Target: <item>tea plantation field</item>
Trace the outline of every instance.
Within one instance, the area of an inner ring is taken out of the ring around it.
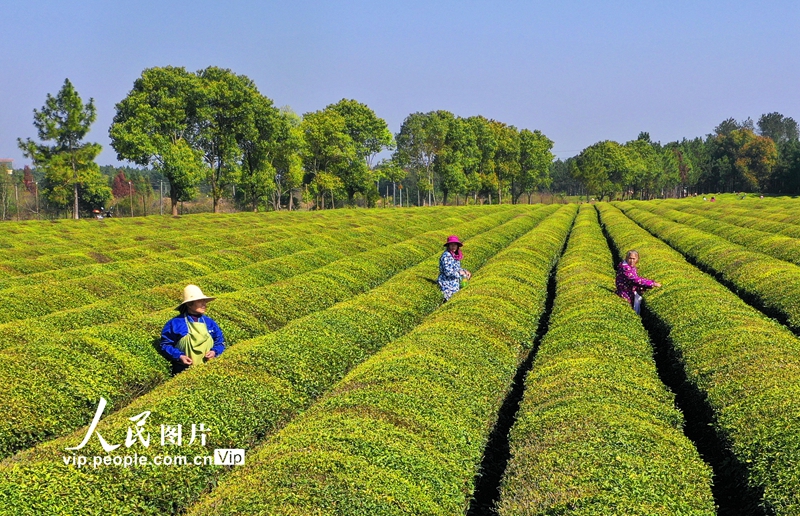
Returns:
[[[0,230],[0,515],[469,515],[800,515],[800,200],[721,195],[712,203],[698,198],[575,205],[519,205],[196,215],[184,217],[5,223]],[[217,298],[208,309],[225,334],[227,349],[220,357],[173,376],[157,341],[188,282]],[[641,318],[614,291],[615,266],[630,248],[640,252],[639,274],[664,285],[647,292]],[[464,267],[474,274],[469,284],[444,304],[436,280],[443,241],[453,233],[464,241]]]

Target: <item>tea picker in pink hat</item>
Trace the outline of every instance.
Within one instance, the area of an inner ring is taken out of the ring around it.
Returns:
[[[450,235],[444,245],[446,248],[441,257],[439,263],[439,273],[438,282],[446,302],[455,293],[460,290],[462,280],[468,280],[472,277],[470,272],[462,268],[461,263],[463,256],[461,249],[462,244],[456,235]]]
[[[195,285],[188,285],[183,290],[183,302],[175,308],[180,313],[167,322],[162,331],[161,340],[161,348],[163,352],[173,363],[173,371],[177,372],[193,365],[201,364],[220,355],[224,350],[224,338],[221,330],[214,320],[205,315],[207,303],[215,299],[204,295],[200,288]]]

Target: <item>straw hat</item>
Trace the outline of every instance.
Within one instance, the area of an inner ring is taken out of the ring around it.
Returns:
[[[180,310],[181,306],[192,301],[203,300],[211,301],[217,298],[211,297],[205,296],[199,287],[195,285],[190,284],[185,287],[182,292],[183,298],[183,302],[174,309]]]
[[[451,243],[456,243],[460,248],[463,244],[459,241],[459,239],[456,235],[452,235],[447,238],[447,240],[444,245],[445,247]]]

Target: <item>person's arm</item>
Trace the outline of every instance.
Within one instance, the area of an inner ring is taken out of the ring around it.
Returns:
[[[213,319],[204,316],[208,331],[214,342],[214,344],[211,349],[206,355],[207,358],[213,358],[220,355],[225,349],[223,333],[217,324]],[[208,356],[212,351],[214,356]]]
[[[656,286],[655,282],[651,280],[638,276],[634,268],[626,263],[622,263],[622,271],[626,278],[630,280],[636,285],[646,288],[651,288]]]
[[[160,344],[163,352],[172,360],[180,363],[182,352],[174,345],[184,336],[179,333],[180,328],[176,328],[176,319],[172,318],[166,323],[162,331]]]

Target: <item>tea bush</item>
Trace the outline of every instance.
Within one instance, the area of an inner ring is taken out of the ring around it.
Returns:
[[[276,435],[192,509],[188,514],[325,514],[378,516],[400,514],[451,515],[464,513],[473,489],[473,480],[494,421],[519,364],[531,346],[539,318],[545,306],[547,280],[563,246],[576,211],[575,204],[564,207],[495,257],[471,280],[469,288],[460,292],[406,336],[397,340],[354,369],[330,393]]]
[[[789,330],[750,307],[730,291],[686,262],[680,254],[639,227],[616,208],[600,204],[601,220],[618,249],[638,249],[641,254],[640,270],[644,276],[657,279],[664,285],[648,294],[645,305],[661,325],[675,351],[676,359],[685,370],[689,384],[705,397],[714,413],[713,427],[740,464],[745,466],[748,484],[755,491],[763,490],[762,504],[770,514],[793,515],[800,511],[800,424],[800,341]]]
[[[498,514],[511,516],[555,514],[594,515],[616,514],[637,515],[715,515],[711,488],[711,471],[682,432],[683,417],[674,407],[674,397],[661,382],[656,371],[647,332],[630,305],[614,294],[614,272],[611,254],[592,206],[583,205],[570,236],[567,248],[558,265],[556,295],[547,331],[525,382],[525,395],[510,435],[510,459],[503,482]]]
[[[750,250],[766,254],[778,259],[794,263],[796,265],[800,264],[800,239],[751,228],[742,227],[721,221],[669,208],[662,205],[656,205],[643,202],[632,202],[631,205],[675,222],[714,234]],[[800,226],[796,227],[800,230]]]
[[[170,308],[134,320],[124,319],[119,324],[132,330],[113,340],[86,338],[97,334],[94,329],[10,347],[2,351],[4,356],[13,360],[0,361],[0,380],[9,387],[0,404],[13,416],[0,423],[0,456],[4,456],[46,439],[60,435],[79,426],[76,422],[90,420],[94,401],[103,395],[114,405],[123,405],[142,392],[142,387],[162,382],[168,373],[168,365],[158,352],[156,343],[162,326],[174,313]],[[372,287],[415,262],[409,260],[421,259],[420,249],[436,249],[433,235],[424,234],[408,242],[390,245],[399,236],[396,229],[364,231],[370,238],[361,244],[364,248],[379,248],[350,259],[341,256],[361,250],[356,242],[346,247],[347,253],[323,247],[316,251],[317,256],[328,256],[327,265],[283,281],[271,282],[264,287],[244,289],[222,296],[211,311],[230,342],[237,338],[249,338],[275,330],[291,320],[329,306]],[[514,216],[508,209],[500,215],[482,217],[468,223],[471,230],[487,229],[500,220]],[[249,314],[248,323],[258,321],[257,326],[241,327],[235,323],[242,310]],[[117,373],[122,364],[112,358],[121,354],[126,370],[124,376]],[[234,315],[228,318],[226,308],[233,305]],[[372,274],[365,274],[365,263],[373,267]],[[301,254],[298,266],[304,261],[314,263]],[[394,252],[400,252],[401,260],[394,257]],[[377,270],[375,264],[383,265]]]
[[[402,253],[395,246],[379,247],[367,256],[348,260],[354,267],[361,261],[385,264],[384,279],[429,257],[380,287],[341,304],[294,321],[274,333],[236,345],[218,359],[201,368],[190,369],[101,421],[98,430],[109,440],[121,442],[130,423],[128,418],[145,410],[153,411],[147,424],[157,427],[159,423],[205,423],[214,429],[214,447],[249,447],[280,427],[352,367],[386,342],[408,331],[428,313],[440,304],[441,294],[429,279],[435,276],[441,244],[448,232],[439,230],[402,245]],[[59,460],[64,448],[79,442],[85,430],[19,454],[3,462],[0,486],[0,512],[11,506],[29,508],[30,512],[59,510],[62,514],[160,514],[174,512],[187,505],[224,472],[214,467],[81,469],[66,466]],[[536,210],[504,208],[501,213],[477,219],[454,228],[466,237],[492,230],[469,240],[468,267],[476,267],[556,208]],[[318,297],[342,296],[328,287],[316,292]],[[172,451],[151,443],[151,453]],[[336,265],[342,275],[352,267],[341,262]],[[99,447],[93,441],[87,454],[98,453]],[[352,279],[375,284],[377,279]],[[208,455],[206,448],[193,450]]]
[[[656,215],[622,204],[621,206],[628,217],[657,237],[736,288],[740,294],[747,296],[763,307],[773,315],[780,316],[793,331],[800,332],[800,267],[742,247],[715,235],[672,222]]]

